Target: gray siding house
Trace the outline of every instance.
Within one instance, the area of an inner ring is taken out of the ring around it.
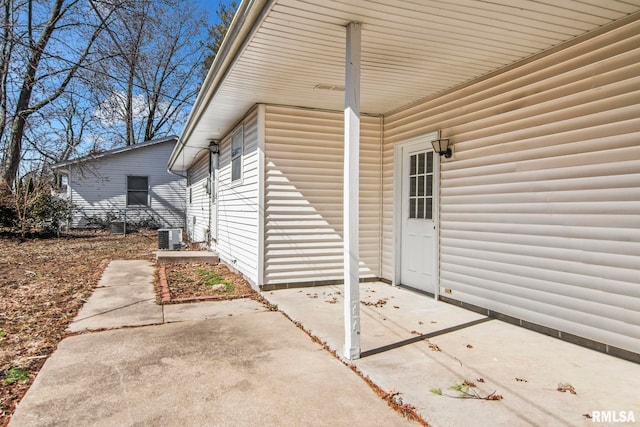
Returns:
[[[344,282],[346,314],[358,309],[357,281],[366,279],[406,286],[440,299],[632,360],[640,360],[640,62],[640,2],[608,0],[597,2],[453,2],[409,1],[257,0],[242,2],[169,161],[169,169],[185,169],[202,181],[207,173],[211,192],[192,193],[209,206],[208,239],[211,248],[261,290]],[[434,149],[433,141],[448,142],[452,152]],[[356,355],[346,337],[346,357]]]
[[[59,163],[53,167],[54,171],[67,176],[67,197],[72,205],[70,228],[90,227],[105,220],[125,221],[130,224],[142,224],[180,228],[184,227],[185,203],[185,185],[186,181],[184,177],[167,172],[166,164],[178,138],[174,136],[145,142]]]

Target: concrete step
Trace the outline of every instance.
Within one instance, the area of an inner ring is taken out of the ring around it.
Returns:
[[[219,263],[219,257],[215,252],[205,251],[156,251],[156,259],[159,264],[168,264],[175,263],[173,264],[188,263],[200,263],[215,264]]]

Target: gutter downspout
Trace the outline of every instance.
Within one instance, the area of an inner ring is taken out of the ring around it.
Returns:
[[[171,169],[167,168],[166,170],[169,174],[180,177],[186,179],[187,179],[187,177],[186,175],[182,175],[172,171]]]

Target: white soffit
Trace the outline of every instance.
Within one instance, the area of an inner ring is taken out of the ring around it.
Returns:
[[[350,21],[362,22],[361,112],[372,114],[386,114],[448,89],[468,82],[539,53],[639,11],[640,0],[499,0],[491,1],[469,0],[274,0],[251,39],[240,53],[198,121],[185,149],[207,146],[210,139],[221,138],[256,103],[291,105],[322,109],[343,110],[344,94],[340,89],[344,84],[345,27]],[[185,152],[182,161],[188,163],[190,154]]]

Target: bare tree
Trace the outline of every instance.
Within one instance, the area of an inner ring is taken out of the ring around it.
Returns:
[[[237,2],[234,0],[227,5],[221,1],[220,1],[218,10],[216,11],[217,23],[209,27],[208,31],[209,35],[209,39],[206,47],[208,51],[203,62],[202,74],[202,78],[204,78],[208,72],[218,52],[233,18],[237,8]]]
[[[73,156],[85,154],[90,151],[99,151],[102,147],[100,138],[91,134],[93,122],[93,105],[87,103],[79,94],[80,88],[75,88],[72,82],[73,89],[67,91],[47,108],[41,110],[34,114],[31,123],[31,131],[24,136],[27,143],[25,150],[25,159],[29,159],[28,152],[33,153],[31,157],[40,159],[43,164],[52,164],[67,160]],[[32,170],[37,168],[31,165]]]
[[[202,17],[190,2],[183,0],[136,1],[133,7],[120,9],[115,14],[116,20],[108,29],[108,36],[100,43],[100,49],[111,54],[111,60],[99,63],[99,73],[102,77],[93,87],[93,91],[99,101],[98,115],[106,131],[114,136],[123,135],[123,144],[130,145],[160,136],[175,133],[186,117],[186,111],[197,93],[197,79],[202,56],[202,49],[205,24]]]
[[[17,177],[25,173],[91,150],[109,148],[122,144],[130,144],[179,132],[197,92],[203,60],[209,45],[205,15],[188,0],[0,0],[0,172],[0,193],[14,191]],[[236,5],[233,1],[229,7],[221,3],[217,16],[221,19],[217,45],[221,42]]]
[[[13,41],[14,13],[13,0],[2,0],[2,33],[0,57],[0,142],[2,142],[7,120],[7,95],[9,72],[9,61],[12,55],[14,45]],[[3,149],[5,144],[2,144]]]
[[[65,90],[80,68],[95,60],[92,48],[117,6],[118,2],[95,0],[54,0],[48,1],[26,0],[19,3],[13,0],[3,0],[3,54],[0,69],[3,73],[2,78],[5,117],[1,134],[5,137],[6,129],[11,130],[6,136],[6,145],[0,179],[0,191],[11,191],[19,171],[25,133],[30,116],[55,101]],[[102,19],[98,20],[93,11],[102,10]]]

